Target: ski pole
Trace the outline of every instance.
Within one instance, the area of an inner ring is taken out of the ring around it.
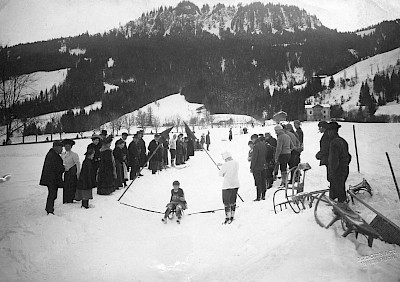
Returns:
[[[121,201],[120,200],[124,195],[130,187],[137,177],[137,175],[135,175],[135,176],[132,180],[131,182],[120,197],[119,198],[117,201]],[[162,143],[160,143],[154,151],[147,160],[146,163],[148,163],[152,158],[160,147],[161,147]],[[141,172],[141,171],[145,168],[143,167],[139,170],[139,175]]]
[[[219,167],[213,159],[206,150],[203,149],[203,151],[205,151],[209,157],[213,162],[216,166],[219,171],[221,169]],[[240,199],[243,203],[244,201],[240,195],[239,194],[238,192],[237,195]]]
[[[391,161],[387,152],[385,152],[387,157],[388,161],[391,171],[392,175],[394,180],[395,186],[396,187],[399,198],[400,200],[400,192],[397,182],[393,169],[391,162]]]

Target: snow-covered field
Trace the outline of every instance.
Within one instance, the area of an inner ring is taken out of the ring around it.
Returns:
[[[253,203],[256,193],[247,158],[247,143],[252,133],[273,132],[273,126],[249,128],[249,134],[240,134],[238,126],[233,128],[233,141],[226,141],[229,128],[211,128],[196,130],[196,136],[210,129],[211,137],[210,155],[215,162],[222,162],[220,153],[227,149],[240,164],[240,194],[244,202],[239,201],[236,219],[231,225],[223,226],[224,213],[220,211],[213,213],[188,215],[193,212],[223,208],[220,188],[223,180],[218,175],[218,170],[205,151],[196,151],[195,156],[188,161],[189,167],[182,169],[169,168],[153,176],[147,168],[143,170],[144,177],[137,179],[119,203],[123,190],[116,191],[111,196],[98,196],[94,188],[94,198],[91,202],[95,207],[87,210],[80,208],[80,203],[62,204],[62,192],[61,188],[55,206],[55,216],[47,216],[44,208],[48,189],[38,185],[44,157],[50,147],[50,143],[7,146],[0,146],[0,174],[11,173],[13,178],[0,186],[0,281],[386,281],[400,281],[400,247],[375,240],[372,249],[368,247],[366,238],[352,234],[345,238],[341,237],[342,231],[339,222],[329,229],[320,228],[314,220],[313,209],[308,209],[297,215],[288,209],[274,215],[271,197],[277,186],[267,192],[267,200]],[[396,176],[400,178],[400,124],[356,124],[361,173],[357,173],[352,124],[343,122],[340,134],[348,141],[353,159],[347,184],[355,185],[365,177],[373,188],[373,196],[365,195],[360,196],[400,226],[400,204],[384,152],[389,152]],[[312,169],[307,172],[305,190],[310,191],[327,188],[325,168],[319,167],[314,155],[318,151],[320,135],[317,131],[317,122],[307,122],[302,125],[305,133],[305,150],[302,154],[302,161],[310,164]],[[172,221],[165,225],[161,222],[162,215],[132,208],[121,203],[163,212],[168,199],[173,180],[179,180],[186,195],[189,207],[180,226]],[[395,253],[397,257],[365,266],[358,262],[360,257],[385,251]],[[79,139],[73,149],[82,158],[90,139]],[[152,136],[146,135],[145,140],[147,145]]]

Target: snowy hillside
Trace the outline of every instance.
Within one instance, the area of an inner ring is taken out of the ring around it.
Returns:
[[[190,119],[195,118],[198,120],[205,119],[205,110],[203,104],[193,103],[186,102],[184,95],[179,94],[173,94],[157,101],[144,106],[139,109],[125,115],[119,118],[121,120],[125,120],[132,117],[137,117],[139,111],[147,114],[150,107],[153,118],[159,120],[161,126],[164,124],[173,122],[178,119],[187,123],[190,123]],[[217,114],[211,116],[212,121],[216,123],[223,121],[227,121],[231,118],[234,123],[240,123],[255,122],[255,119],[249,116],[228,114]],[[112,127],[111,122],[102,126],[110,131]],[[138,128],[134,125],[128,132],[133,132]],[[122,129],[127,130],[126,126]]]
[[[80,203],[62,205],[62,189],[59,189],[55,207],[55,216],[47,216],[44,210],[47,193],[46,188],[38,185],[44,157],[50,147],[50,143],[9,146],[0,146],[0,173],[12,173],[12,180],[0,185],[0,276],[2,281],[197,281],[391,281],[399,281],[400,247],[375,240],[372,248],[368,247],[366,238],[352,234],[346,238],[340,237],[343,232],[339,222],[329,229],[320,228],[314,220],[313,209],[308,208],[298,215],[287,209],[274,215],[272,204],[272,196],[279,181],[269,190],[265,201],[253,202],[256,194],[253,178],[249,171],[247,142],[252,133],[273,132],[273,126],[249,128],[249,134],[240,134],[239,128],[233,128],[233,141],[226,141],[229,128],[212,128],[196,129],[196,136],[209,130],[211,135],[210,158],[205,151],[198,151],[188,160],[189,167],[182,169],[169,168],[153,176],[147,168],[141,172],[145,175],[135,181],[120,202],[116,201],[124,190],[115,191],[111,196],[98,196],[94,188],[93,208],[87,210],[80,208]],[[361,173],[357,173],[351,123],[343,123],[339,133],[348,141],[353,159],[347,184],[355,185],[365,177],[373,188],[373,197],[365,194],[360,196],[399,225],[400,223],[399,202],[384,152],[389,152],[396,175],[400,177],[399,124],[356,124],[360,159]],[[195,212],[223,208],[221,197],[222,178],[218,177],[218,170],[212,161],[221,162],[221,152],[229,150],[240,165],[240,194],[245,202],[238,201],[236,220],[229,226],[220,225],[224,218],[224,212],[188,215]],[[317,151],[320,137],[316,121],[302,124],[305,135],[305,149],[301,157],[303,162],[309,162],[312,168],[306,175],[306,192],[327,188],[325,168],[319,166],[314,156]],[[178,179],[185,192],[189,207],[180,226],[172,221],[165,225],[161,221],[161,214],[135,209],[127,205],[163,212],[169,197],[172,181]],[[386,251],[394,253],[395,257],[363,266],[359,261],[365,256],[379,254]],[[83,154],[90,140],[79,139],[73,148],[83,160]],[[354,208],[369,222],[371,218],[357,204]],[[146,145],[153,137],[146,135]],[[332,214],[327,208],[325,214]]]
[[[327,104],[340,104],[342,98],[345,102],[342,106],[344,110],[350,110],[356,108],[359,100],[359,95],[362,83],[369,79],[373,79],[375,74],[397,64],[400,58],[400,47],[391,51],[368,58],[357,63],[333,75],[333,78],[335,82],[335,87],[331,90],[330,94],[326,95],[321,102]],[[400,115],[400,106],[398,103],[397,107],[390,105],[379,107],[377,114],[386,114],[393,111],[393,107],[398,109],[394,110]],[[347,79],[346,86],[344,89],[340,87],[340,79]],[[321,81],[324,85],[329,86],[330,75]]]

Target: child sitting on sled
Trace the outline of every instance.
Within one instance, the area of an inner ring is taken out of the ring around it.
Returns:
[[[186,209],[187,208],[187,204],[185,198],[183,190],[179,187],[180,185],[179,181],[175,180],[173,183],[173,189],[171,189],[171,196],[170,201],[166,206],[167,208],[165,212],[164,217],[162,220],[165,223],[167,223],[167,219],[171,211],[175,210],[177,217],[177,223],[180,223],[180,220],[182,215],[182,211]]]

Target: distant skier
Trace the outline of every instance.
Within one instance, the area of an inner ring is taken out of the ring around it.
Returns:
[[[201,149],[204,149],[205,139],[205,137],[204,132],[201,136],[200,142],[201,146]]]
[[[165,223],[167,223],[167,219],[172,210],[176,210],[175,211],[177,218],[177,222],[179,225],[182,215],[182,211],[186,209],[187,209],[187,203],[185,198],[183,189],[180,188],[180,182],[176,180],[172,182],[173,186],[173,189],[171,189],[171,196],[170,201],[166,206],[167,208],[165,212],[164,217],[162,220]]]
[[[222,191],[222,195],[223,203],[225,208],[225,212],[226,218],[223,224],[230,224],[234,220],[236,205],[237,193],[240,186],[238,175],[239,167],[239,163],[233,159],[229,152],[225,152],[221,154],[225,162],[220,168],[219,175],[223,177]]]
[[[232,128],[230,128],[229,131],[229,141],[232,141],[233,136],[232,135]]]
[[[211,142],[210,141],[210,133],[209,130],[206,136],[206,140],[205,144],[206,142],[206,147],[207,151],[209,151],[209,147]]]

